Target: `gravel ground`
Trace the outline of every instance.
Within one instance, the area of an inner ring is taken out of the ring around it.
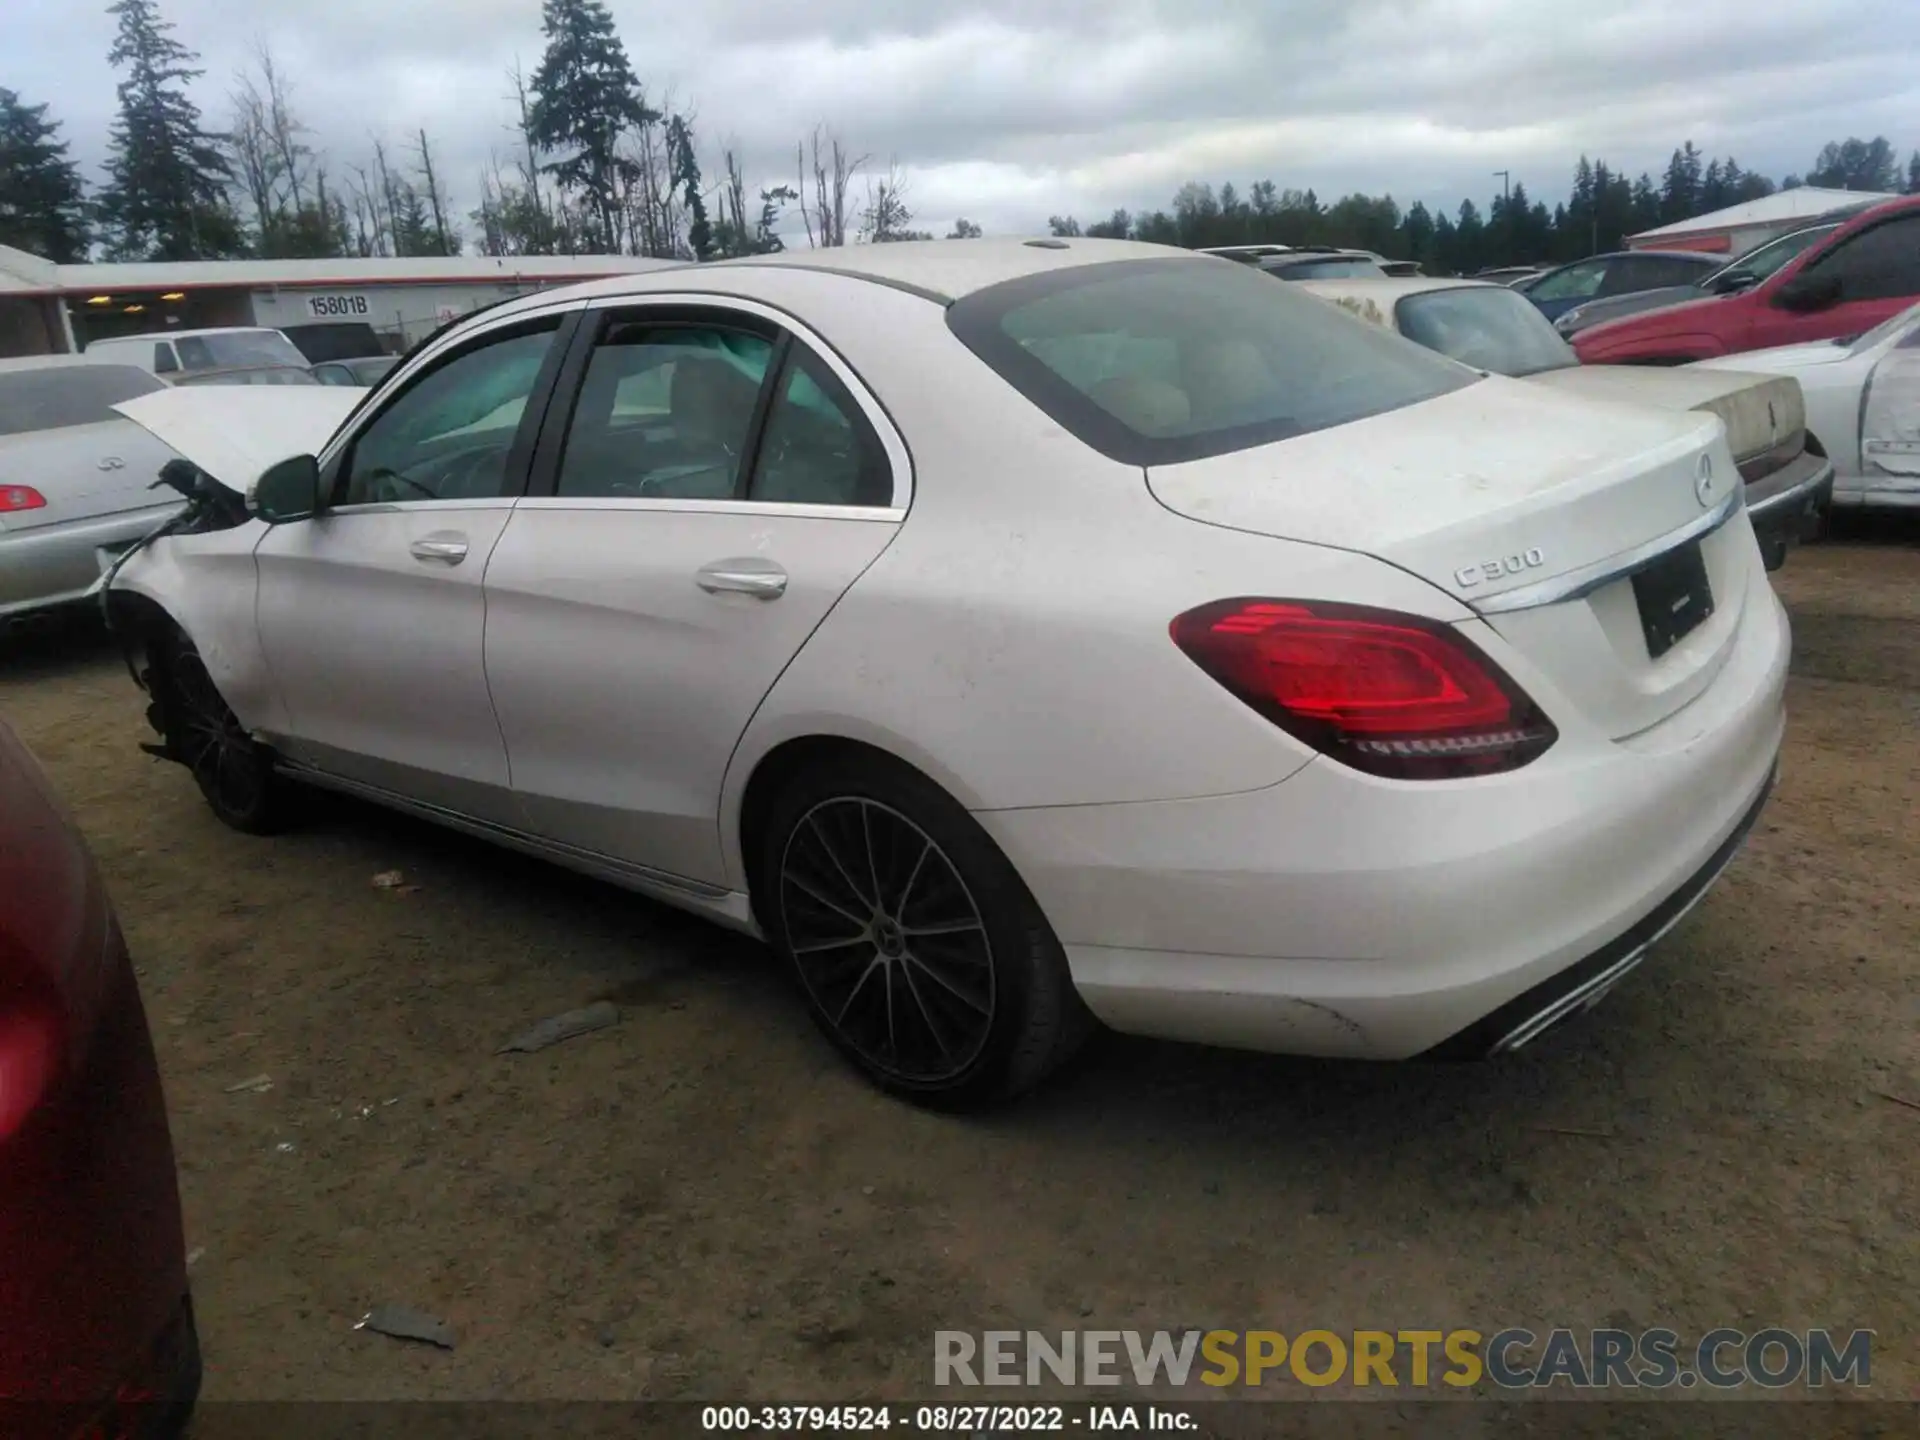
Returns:
[[[925,1115],[869,1092],[818,1040],[784,978],[759,947],[604,886],[349,802],[326,802],[302,831],[266,842],[222,830],[179,769],[141,754],[140,700],[114,655],[82,627],[0,655],[0,708],[48,765],[98,851],[137,956],[169,1090],[208,1371],[205,1398],[925,1398],[935,1329],[1604,1326],[1873,1327],[1875,1392],[1905,1397],[1920,1378],[1919,1111],[1884,1097],[1920,1098],[1920,910],[1920,550],[1909,533],[1878,533],[1798,551],[1777,578],[1797,629],[1791,719],[1781,789],[1742,857],[1710,897],[1588,1021],[1501,1067],[1381,1067],[1269,1059],[1112,1038],[1028,1105],[984,1120]],[[530,1056],[495,1052],[529,1023],[603,998],[621,1007],[619,1025]],[[397,1343],[352,1328],[379,1301],[442,1316],[460,1337],[452,1352]],[[376,889],[373,876],[397,868],[417,890]]]

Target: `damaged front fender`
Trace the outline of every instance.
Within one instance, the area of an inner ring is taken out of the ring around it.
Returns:
[[[163,471],[163,482],[189,496],[188,508],[120,557],[107,576],[101,594],[103,612],[134,681],[151,697],[147,718],[164,743],[147,749],[176,759],[166,745],[163,687],[156,684],[156,661],[175,631],[189,638],[214,683],[243,725],[251,729],[271,723],[276,703],[256,631],[253,602],[256,585],[254,550],[265,527],[248,517],[241,499],[180,460]]]

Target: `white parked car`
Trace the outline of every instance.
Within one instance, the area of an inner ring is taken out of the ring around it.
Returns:
[[[43,617],[91,598],[114,559],[181,509],[180,496],[154,489],[157,471],[175,456],[165,445],[111,408],[117,403],[164,389],[160,381],[131,366],[87,365],[71,355],[0,360],[0,628]]]
[[[1853,340],[1837,340],[1748,352],[1721,360],[1698,361],[1687,370],[1732,369],[1793,377],[1805,396],[1807,430],[1832,458],[1836,473],[1832,502],[1839,506],[1896,509],[1920,508],[1920,305],[1914,305]]]
[[[1507,286],[1472,280],[1424,278],[1413,280],[1334,280],[1305,282],[1302,288],[1476,369],[1542,384],[1567,394],[1716,415],[1723,421],[1745,487],[1746,505],[1770,570],[1783,563],[1790,545],[1820,530],[1835,482],[1835,466],[1817,446],[1808,447],[1801,389],[1790,377],[1748,372],[1741,355],[1710,377],[1695,369],[1618,365],[1585,365],[1535,305]]]
[[[155,332],[90,340],[83,353],[88,362],[133,365],[170,380],[208,372],[258,369],[263,367],[308,369],[308,360],[283,331],[266,327],[226,327]]]
[[[126,562],[108,596],[160,734],[228,824],[260,832],[281,823],[294,781],[341,789],[609,879],[765,938],[793,964],[821,1028],[870,1077],[902,1095],[956,1104],[1020,1092],[1066,1055],[1093,1016],[1120,1030],[1303,1054],[1386,1057],[1507,1052],[1597,1000],[1707,891],[1762,810],[1782,737],[1789,626],[1764,572],[1723,427],[1711,416],[1611,405],[1476,371],[1381,332],[1249,267],[1161,247],[1077,239],[864,246],[652,272],[519,299],[451,327],[372,389],[171,390],[123,408],[251,501],[252,516],[187,526]]]

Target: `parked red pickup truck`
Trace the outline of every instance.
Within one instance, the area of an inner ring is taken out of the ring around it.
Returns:
[[[1866,210],[1751,289],[1629,316],[1580,331],[1571,342],[1584,364],[1675,364],[1787,345],[1860,335],[1920,299],[1920,196],[1909,196]]]

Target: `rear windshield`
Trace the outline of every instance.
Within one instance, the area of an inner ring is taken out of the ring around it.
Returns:
[[[1479,379],[1473,372],[1246,266],[1188,258],[1086,265],[1027,276],[980,290],[949,307],[948,324],[958,338],[1055,421],[1103,454],[1127,464],[1172,464],[1236,451],[1364,419],[1454,391]]]
[[[166,388],[161,381],[134,367],[97,364],[63,366],[0,373],[0,435],[12,435],[92,424],[120,418],[110,406]]]
[[[308,362],[300,350],[280,332],[269,330],[260,330],[178,337],[174,342],[182,367],[188,370],[249,366],[306,366]]]
[[[1378,263],[1363,257],[1335,257],[1313,261],[1269,262],[1266,267],[1269,272],[1289,281],[1350,278],[1385,278],[1386,272]]]
[[[1577,356],[1536,305],[1508,288],[1497,286],[1464,286],[1417,293],[1400,299],[1394,313],[1401,333],[1415,342],[1478,369],[1510,377],[1521,377],[1578,364]]]

